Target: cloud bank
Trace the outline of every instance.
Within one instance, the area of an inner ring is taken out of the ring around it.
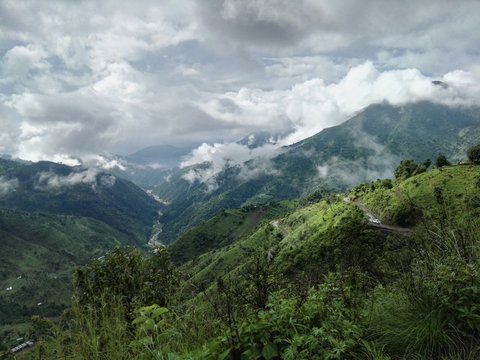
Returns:
[[[227,93],[199,106],[209,115],[233,123],[245,123],[245,118],[254,125],[259,124],[262,129],[268,128],[272,131],[289,132],[287,136],[276,139],[275,143],[256,148],[252,151],[247,144],[241,145],[237,143],[203,144],[192,153],[190,158],[183,162],[182,166],[207,163],[211,166],[206,168],[191,170],[183,177],[191,182],[196,180],[211,183],[214,176],[227,166],[238,165],[249,159],[274,157],[281,146],[293,144],[315,134],[328,127],[334,126],[342,123],[369,105],[376,103],[387,102],[393,105],[398,105],[426,100],[450,106],[465,106],[478,104],[480,97],[480,83],[475,80],[472,74],[461,71],[450,72],[440,77],[429,77],[414,69],[379,71],[370,61],[352,68],[339,82],[328,84],[318,77],[296,85],[289,89],[269,91],[243,88],[236,92]],[[391,166],[385,169],[386,162],[393,160],[378,156],[381,150],[374,148],[376,155],[367,160],[368,165],[364,171],[357,169],[361,179],[391,176]],[[319,165],[319,176],[325,176],[335,168],[336,175],[345,179],[350,171],[351,163],[343,169],[333,166],[337,159],[333,159],[327,164]],[[362,147],[375,145],[374,138],[357,145]],[[441,85],[435,84],[434,81],[442,81]],[[365,139],[363,134],[357,139]],[[348,180],[348,184],[357,182]]]
[[[35,188],[42,191],[47,190],[60,190],[63,188],[70,187],[81,184],[85,184],[90,186],[96,192],[102,187],[111,187],[115,185],[116,180],[115,176],[107,174],[100,174],[98,169],[92,168],[72,172],[68,176],[63,176],[50,172],[40,172],[37,176]]]
[[[330,2],[311,0],[206,0],[166,1],[142,0],[135,2],[106,0],[101,2],[17,1],[0,1],[0,153],[32,160],[52,160],[73,164],[84,158],[107,153],[127,154],[149,145],[166,144],[180,145],[229,143],[254,132],[267,131],[273,134],[288,134],[278,145],[289,144],[343,121],[355,112],[373,102],[384,101],[399,103],[423,99],[452,104],[479,104],[480,55],[476,50],[480,41],[478,17],[480,2],[471,0],[387,2],[380,0]],[[447,89],[431,86],[431,80],[442,80],[450,85]]]
[[[19,184],[19,183],[17,178],[9,178],[2,176],[0,176],[0,196],[3,196],[8,194],[14,191],[18,188]]]

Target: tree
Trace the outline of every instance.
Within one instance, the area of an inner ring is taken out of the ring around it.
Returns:
[[[137,249],[124,247],[126,248],[116,248],[103,257],[93,261],[84,267],[76,270],[74,276],[74,291],[81,305],[90,305],[94,308],[101,308],[103,301],[116,298],[121,301],[127,315],[130,316],[136,307],[149,305],[156,303],[161,306],[165,306],[178,284],[178,273],[170,259],[166,249],[159,247],[146,257]]]
[[[414,160],[408,159],[410,160],[402,160],[398,167],[396,168],[394,173],[395,179],[406,179],[414,175],[416,175],[424,172],[428,169],[427,168],[425,164],[417,164]]]
[[[448,166],[452,164],[446,159],[446,157],[442,154],[438,156],[436,160],[436,167],[439,168],[443,167],[444,166]]]
[[[468,149],[467,152],[468,159],[474,164],[479,165],[480,163],[480,144],[478,144]]]

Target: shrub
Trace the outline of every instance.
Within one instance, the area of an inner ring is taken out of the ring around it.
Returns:
[[[467,150],[467,156],[471,163],[472,162],[474,164],[480,164],[480,144],[478,144],[472,147]]]
[[[335,274],[327,274],[324,279],[324,283],[317,289],[310,289],[305,301],[299,303],[298,299],[285,296],[285,292],[278,292],[272,296],[267,310],[259,312],[254,316],[240,324],[237,335],[232,334],[219,338],[208,345],[202,355],[197,358],[215,358],[250,359],[340,359],[351,358],[361,353],[363,348],[362,341],[362,328],[354,323],[354,315],[357,309],[351,306],[353,294],[352,289],[342,282],[341,278]],[[239,339],[232,348],[232,342],[227,339],[234,336]]]
[[[448,166],[452,164],[446,159],[446,157],[442,154],[438,156],[436,160],[436,167],[439,168],[443,167],[444,166]]]

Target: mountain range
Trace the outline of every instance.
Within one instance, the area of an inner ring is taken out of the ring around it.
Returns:
[[[480,109],[476,107],[453,107],[425,102],[419,102],[395,107],[387,103],[371,105],[340,125],[328,128],[313,136],[293,145],[281,148],[269,158],[253,159],[241,165],[230,166],[202,181],[189,181],[187,175],[192,172],[198,174],[207,173],[212,164],[206,163],[180,169],[170,174],[169,181],[164,181],[153,190],[156,195],[168,202],[163,208],[161,241],[168,244],[190,227],[203,221],[222,208],[236,208],[251,204],[264,204],[272,201],[295,198],[317,191],[343,191],[358,183],[391,176],[401,159],[412,159],[416,161],[435,160],[441,153],[453,162],[462,162],[465,158],[466,149],[478,142],[480,135]]]

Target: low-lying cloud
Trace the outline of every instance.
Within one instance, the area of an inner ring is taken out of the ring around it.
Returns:
[[[217,186],[216,177],[221,171],[227,167],[240,166],[239,178],[245,179],[257,176],[266,171],[271,171],[271,167],[267,165],[268,160],[275,154],[278,148],[277,144],[266,144],[262,146],[254,148],[237,143],[218,143],[210,144],[204,143],[192,152],[190,157],[183,161],[180,166],[186,167],[203,164],[203,166],[192,168],[181,177],[191,183],[198,181],[206,184],[209,191],[215,190]],[[253,159],[253,163],[249,164],[244,163]]]
[[[100,173],[98,169],[93,168],[89,168],[76,171],[74,171],[68,175],[64,176],[59,175],[52,172],[42,172],[37,175],[37,180],[35,186],[37,190],[60,190],[64,188],[75,186],[81,184],[89,185],[95,191],[102,187],[111,187],[115,185],[116,179],[114,175]]]
[[[19,184],[19,182],[17,178],[8,178],[4,176],[0,176],[0,196],[3,196],[8,194],[14,191],[18,188]]]
[[[256,126],[263,130],[268,129],[273,132],[283,132],[287,135],[252,150],[246,144],[230,143],[203,144],[192,152],[189,158],[182,163],[183,167],[207,162],[208,166],[191,170],[183,176],[189,182],[198,181],[207,183],[211,189],[215,183],[214,177],[226,167],[239,165],[250,159],[262,163],[259,159],[269,159],[276,155],[282,146],[295,143],[313,135],[326,128],[341,124],[369,105],[376,103],[387,102],[393,105],[400,105],[421,101],[429,101],[450,106],[466,106],[478,104],[480,97],[480,84],[472,74],[461,71],[453,71],[439,78],[429,77],[414,69],[380,71],[370,61],[352,68],[339,82],[328,84],[318,77],[298,84],[287,90],[265,90],[244,88],[237,92],[230,92],[208,102],[199,105],[209,116],[218,118],[226,122]],[[384,167],[393,159],[385,154],[378,155],[384,150],[375,145],[375,139],[366,139],[367,134],[356,137],[359,147],[373,146],[374,156],[366,160],[364,169],[355,169],[360,179],[389,176],[394,169]],[[328,163],[318,165],[320,177],[333,171],[339,176],[346,179],[350,171],[345,168],[334,165],[336,159],[331,159]],[[434,83],[435,80],[440,81],[442,86]],[[353,178],[348,184],[358,181]],[[242,171],[248,168],[242,165]],[[224,103],[230,104],[227,108]]]

